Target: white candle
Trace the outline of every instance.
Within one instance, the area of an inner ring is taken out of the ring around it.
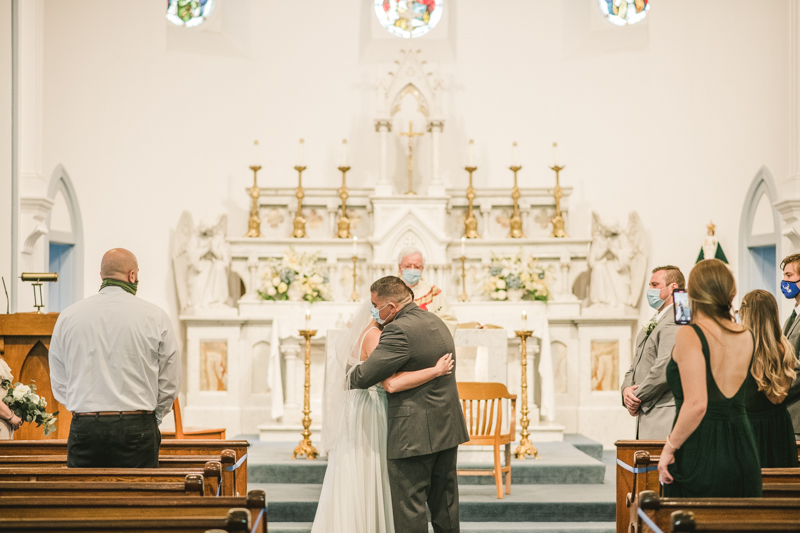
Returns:
[[[474,167],[474,141],[471,139],[469,142],[468,163],[467,167]]]
[[[348,163],[347,152],[347,140],[343,138],[342,145],[342,152],[341,165],[342,167],[346,167],[348,166],[347,161]]]
[[[256,140],[254,142],[254,156],[253,165],[259,167],[260,163],[259,142],[260,141]]]
[[[305,317],[306,323],[306,330],[310,330],[310,319],[311,313],[309,308],[308,310],[307,308]]]
[[[515,167],[519,166],[517,144],[517,142],[513,142],[512,149],[512,166]]]
[[[353,257],[356,257],[357,255],[357,236],[354,236],[353,239]]]
[[[300,139],[299,143],[298,154],[298,159],[297,166],[301,167],[304,166],[304,139]]]
[[[523,330],[527,330],[527,311],[523,309],[522,314]]]
[[[559,166],[558,163],[558,155],[557,144],[555,141],[553,144],[553,166]]]
[[[461,239],[461,256],[464,257],[465,257],[465,247],[466,237],[462,236]]]

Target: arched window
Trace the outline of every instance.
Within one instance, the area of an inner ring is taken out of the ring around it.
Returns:
[[[777,190],[772,177],[766,167],[762,167],[751,184],[746,197],[740,221],[740,296],[752,290],[759,289],[767,290],[774,295],[778,293],[778,284],[780,279],[778,267],[782,258],[780,249],[781,225],[780,216],[773,203],[777,200]]]
[[[618,26],[631,25],[641,21],[645,18],[650,7],[649,0],[598,0],[601,11],[608,21]]]
[[[48,285],[49,302],[47,308],[52,312],[59,312],[83,297],[83,237],[82,220],[76,194],[71,181],[63,166],[58,165],[52,174],[48,190],[48,197],[55,201],[49,216],[48,223],[47,243],[45,249],[48,256],[49,271],[59,273],[59,281]]]
[[[441,18],[444,6],[444,0],[373,0],[376,15],[380,24],[393,35],[404,38],[415,38],[424,35],[434,28]]]
[[[166,18],[171,22],[177,26],[186,27],[193,27],[204,23],[211,15],[215,6],[215,0],[168,0]]]

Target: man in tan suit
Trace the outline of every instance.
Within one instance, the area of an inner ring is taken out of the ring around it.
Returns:
[[[678,326],[674,319],[672,291],[677,288],[685,288],[685,279],[679,268],[672,266],[656,267],[652,272],[647,293],[649,305],[658,311],[655,317],[643,327],[637,338],[635,353],[631,367],[626,374],[621,388],[623,404],[631,415],[637,418],[637,429],[636,438],[646,440],[664,440],[671,430],[676,412],[674,398],[667,384],[666,365],[670,359]]]

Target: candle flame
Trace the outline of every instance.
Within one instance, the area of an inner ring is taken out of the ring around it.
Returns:
[[[304,140],[302,137],[299,142],[302,144],[304,144]]]
[[[347,144],[347,140],[345,139],[343,139],[342,144]]]
[[[471,139],[470,138],[469,144],[473,144],[475,142]]]
[[[255,140],[254,143],[254,145],[259,145],[259,141],[257,140]]]

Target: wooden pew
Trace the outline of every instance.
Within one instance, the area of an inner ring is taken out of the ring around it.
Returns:
[[[704,523],[707,531],[727,531],[723,525],[750,524],[746,527],[754,527],[763,522],[760,531],[769,531],[763,527],[768,522],[788,523],[793,522],[797,527],[791,531],[800,531],[800,499],[784,498],[663,498],[653,491],[643,491],[637,496],[632,505],[632,516],[636,516],[636,520],[632,526],[631,533],[647,533],[656,532],[649,524],[653,524],[662,531],[670,531],[671,515],[677,511],[690,512],[694,513],[695,521]]]
[[[194,517],[166,516],[154,518],[128,518],[124,519],[114,518],[64,518],[56,521],[44,518],[6,519],[0,520],[0,531],[28,532],[35,533],[73,531],[98,531],[120,533],[202,533],[212,528],[228,532],[250,532],[251,517],[250,512],[245,508],[228,510],[226,517]]]
[[[756,522],[748,521],[714,521],[702,519],[697,520],[693,511],[674,511],[670,517],[670,533],[693,533],[697,532],[716,533],[730,532],[745,533],[761,533],[767,531],[773,533],[797,533],[800,529],[800,524],[792,521],[770,520],[760,520]]]
[[[163,468],[152,469],[138,468],[56,468],[37,467],[0,468],[0,481],[79,482],[87,481],[108,482],[129,482],[150,483],[183,482],[188,474],[198,474],[203,477],[206,496],[233,496],[233,492],[222,494],[223,488],[220,482],[222,469],[220,461],[208,461],[202,469],[194,468],[175,468],[171,469]],[[232,491],[232,486],[227,488]]]
[[[133,518],[188,517],[202,518],[209,517],[224,517],[231,508],[245,508],[249,510],[253,521],[254,532],[267,533],[266,498],[263,490],[251,490],[246,496],[210,498],[178,497],[152,498],[141,499],[121,498],[112,496],[103,498],[71,497],[52,497],[42,500],[16,496],[0,497],[0,515],[3,521],[28,519],[33,517],[55,521],[66,519],[79,519],[89,516],[99,518],[129,519]]]
[[[0,498],[15,496],[23,496],[35,500],[53,496],[86,497],[142,497],[203,496],[204,492],[203,476],[196,474],[188,474],[182,482],[136,482],[100,481],[0,481]]]
[[[247,451],[250,443],[245,440],[218,440],[214,439],[204,440],[186,439],[188,440],[162,440],[159,452],[159,458],[168,455],[207,455],[221,456],[224,471],[232,473],[233,479],[229,481],[234,485],[234,494],[243,495],[247,493]],[[60,455],[67,456],[67,441],[61,438],[53,440],[32,440],[28,441],[16,440],[0,441],[0,456]],[[232,457],[224,457],[224,450],[231,450],[236,454]],[[226,483],[225,476],[222,484]]]

